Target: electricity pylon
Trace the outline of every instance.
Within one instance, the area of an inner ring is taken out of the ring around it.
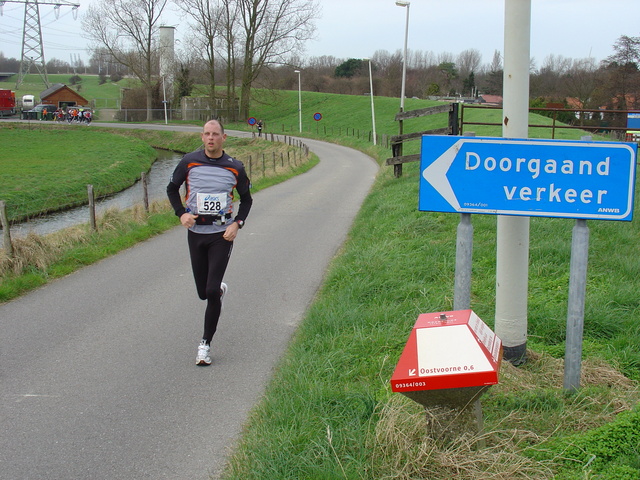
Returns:
[[[49,88],[50,84],[48,80],[45,61],[39,10],[39,5],[54,5],[56,20],[59,16],[59,11],[62,6],[69,6],[73,8],[73,12],[74,20],[77,16],[77,10],[81,5],[64,0],[49,1],[29,0],[0,0],[0,7],[6,2],[25,4],[22,50],[20,65],[20,70],[16,84],[16,89],[21,85],[26,74],[30,73],[32,66],[34,66],[40,75],[46,87]]]

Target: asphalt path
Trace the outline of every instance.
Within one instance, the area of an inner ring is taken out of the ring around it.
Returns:
[[[181,226],[50,284],[0,307],[0,478],[10,480],[37,479],[216,479],[253,406],[259,401],[273,370],[322,281],[328,265],[344,241],[355,216],[377,173],[375,161],[361,153],[341,146],[304,139],[321,160],[313,170],[255,194],[252,212],[236,241],[225,279],[229,286],[219,327],[212,345],[212,366],[196,367],[195,356],[202,329],[204,305],[196,296],[189,264],[185,231]]]

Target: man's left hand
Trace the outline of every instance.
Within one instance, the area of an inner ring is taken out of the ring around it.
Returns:
[[[237,222],[233,222],[228,226],[227,227],[223,236],[224,239],[231,242],[236,238],[239,228],[239,226]]]

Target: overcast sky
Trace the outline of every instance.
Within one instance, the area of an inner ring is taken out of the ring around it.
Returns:
[[[576,59],[592,57],[599,61],[614,53],[612,46],[621,35],[640,36],[638,17],[640,10],[640,0],[532,0],[531,43],[531,54],[539,67],[550,54]],[[409,12],[409,26],[408,49],[415,51],[456,54],[472,48],[481,52],[483,64],[489,64],[495,51],[504,52],[504,0],[411,0]],[[322,15],[317,21],[317,39],[308,43],[305,56],[333,56],[341,59],[370,57],[378,50],[397,51],[403,49],[407,8],[395,5],[395,0],[319,0]],[[82,37],[81,18],[90,3],[97,0],[73,0],[68,3],[80,3],[75,21],[71,7],[60,7],[58,20],[52,5],[40,5],[40,12],[46,61],[55,58],[69,62],[73,57],[88,60],[87,41]],[[5,3],[0,18],[0,49],[6,57],[20,58],[24,12],[24,3]],[[165,24],[175,26],[177,39],[188,30],[187,21],[174,13],[168,13],[163,19]]]

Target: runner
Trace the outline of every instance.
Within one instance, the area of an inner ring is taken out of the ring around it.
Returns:
[[[248,216],[252,203],[249,180],[242,163],[226,154],[223,149],[226,138],[222,124],[216,120],[210,120],[204,126],[201,136],[205,150],[198,150],[184,156],[175,169],[167,188],[167,194],[171,204],[182,225],[188,229],[187,236],[192,269],[199,298],[207,301],[204,319],[204,332],[198,348],[196,364],[202,366],[211,365],[210,345],[218,323],[222,306],[222,301],[228,286],[222,282],[232,250],[233,242]],[[233,189],[239,193],[240,201],[237,216],[233,212]],[[179,190],[184,182],[187,188],[186,207],[182,201]]]

